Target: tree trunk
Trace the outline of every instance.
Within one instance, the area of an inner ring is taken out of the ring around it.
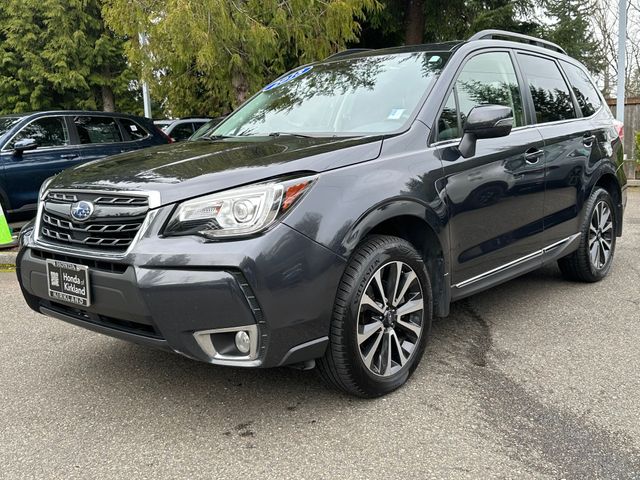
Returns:
[[[236,103],[237,101],[236,107],[243,103],[247,98],[249,93],[249,89],[248,82],[245,76],[242,72],[236,70],[232,75],[232,85],[235,91]]]
[[[421,44],[424,40],[425,19],[424,6],[424,0],[406,0],[405,31],[405,45]]]
[[[115,112],[115,98],[114,93],[111,87],[107,85],[103,85],[101,88],[102,99],[103,105],[103,110],[106,112]]]

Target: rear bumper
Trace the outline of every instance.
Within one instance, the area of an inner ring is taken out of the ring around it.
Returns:
[[[239,366],[268,367],[305,361],[322,356],[327,344],[330,318],[337,288],[344,266],[344,260],[286,225],[281,224],[262,236],[237,242],[207,243],[189,237],[141,241],[134,252],[121,261],[106,261],[60,254],[37,246],[27,234],[17,260],[17,274],[25,298],[31,308],[46,315],[108,335],[141,344],[172,351],[205,362]],[[51,258],[89,265],[92,306],[80,308],[48,299],[46,259]],[[222,361],[211,355],[197,340],[197,332],[240,327],[257,326],[257,356],[251,361]]]

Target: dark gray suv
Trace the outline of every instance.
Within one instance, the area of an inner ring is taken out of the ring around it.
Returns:
[[[422,358],[433,316],[447,316],[450,303],[557,260],[566,278],[594,283],[610,271],[626,198],[619,129],[583,66],[549,42],[504,32],[484,31],[464,42],[343,53],[290,72],[265,87],[213,131],[196,141],[119,155],[68,170],[46,182],[41,191],[37,220],[22,233],[17,273],[26,302],[38,312],[112,336],[168,350],[212,364],[251,367],[294,366],[319,369],[326,382],[355,395],[377,397],[403,385]]]

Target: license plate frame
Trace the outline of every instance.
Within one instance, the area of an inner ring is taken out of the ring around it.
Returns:
[[[54,300],[81,307],[89,307],[91,304],[89,268],[86,266],[68,262],[51,259],[47,259],[47,284],[49,297]]]

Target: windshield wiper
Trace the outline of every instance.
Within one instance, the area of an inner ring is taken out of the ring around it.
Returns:
[[[267,135],[273,137],[288,136],[293,136],[303,138],[316,138],[312,136],[304,134],[289,132],[272,132]]]

